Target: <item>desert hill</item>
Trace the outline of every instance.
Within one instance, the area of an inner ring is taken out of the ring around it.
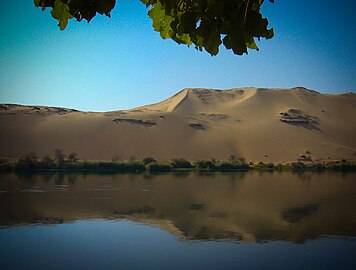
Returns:
[[[111,160],[114,156],[121,160],[126,160],[132,157],[139,159],[149,156],[166,162],[172,158],[184,157],[191,160],[204,159],[226,159],[231,155],[244,158],[248,161],[259,161],[288,162],[303,158],[317,160],[351,159],[356,161],[356,94],[350,93],[335,95],[325,94],[299,87],[291,89],[277,89],[243,88],[227,90],[197,89],[184,89],[168,99],[158,103],[127,110],[122,110],[102,113],[77,111],[72,109],[41,106],[26,106],[11,104],[0,104],[0,158],[17,158],[30,152],[34,152],[41,156],[52,154],[55,148],[60,148],[67,152],[76,152],[82,160]]]

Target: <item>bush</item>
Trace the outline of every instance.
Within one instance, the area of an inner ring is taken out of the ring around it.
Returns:
[[[150,163],[156,162],[158,161],[151,157],[147,157],[142,160],[142,161],[144,164],[145,165],[149,164]]]
[[[118,172],[136,172],[143,171],[145,170],[145,166],[143,162],[140,162],[136,161],[134,162],[130,162],[126,163],[122,162],[99,162],[98,165],[98,169],[101,170],[110,170]]]
[[[276,165],[276,169],[280,171],[283,169],[283,164],[282,163],[279,163]]]
[[[6,172],[13,171],[15,169],[16,165],[15,163],[5,162],[1,162],[0,165],[0,172]]]
[[[142,162],[136,161],[135,162],[125,163],[127,164],[123,163],[120,164],[125,164],[126,168],[128,172],[134,172],[145,171],[145,166]]]
[[[240,162],[223,161],[219,164],[219,168],[221,171],[238,170],[249,170],[250,168],[250,166],[248,164]]]
[[[98,170],[99,168],[99,163],[97,162],[65,162],[67,163],[63,164],[63,169],[68,170]]]
[[[146,165],[146,170],[150,172],[167,172],[171,171],[172,167],[170,164],[154,162]]]
[[[276,169],[275,165],[271,162],[267,163],[260,162],[258,163],[253,165],[253,168],[263,170],[272,170]]]
[[[325,164],[323,163],[314,163],[313,165],[312,163],[312,168],[316,170],[325,170],[326,168]]]
[[[171,162],[171,166],[174,168],[192,168],[192,164],[190,162],[183,158],[178,158],[180,159],[173,159]]]
[[[66,162],[63,166],[64,169],[69,170],[84,170],[103,171],[124,172],[137,172],[141,171],[141,172],[145,170],[145,165],[141,162],[133,162],[129,163],[117,162]]]
[[[197,169],[201,169],[216,170],[217,166],[216,164],[211,161],[207,160],[200,160],[196,162],[196,167]]]
[[[328,164],[327,168],[330,169],[338,171],[356,171],[356,164],[343,159],[343,160],[335,162],[336,163]]]
[[[295,170],[305,170],[306,167],[304,163],[300,162],[293,162],[291,165],[292,169]]]
[[[68,161],[71,162],[77,162],[79,159],[78,154],[74,152],[73,152],[69,154],[68,157]]]
[[[274,170],[275,168],[274,164],[271,162],[270,162],[266,164],[265,167],[266,169],[270,170]]]
[[[39,167],[42,169],[52,169],[56,168],[56,165],[54,161],[51,157],[47,155],[48,156],[43,157],[39,164]]]
[[[29,153],[24,157],[20,158],[17,163],[16,168],[19,170],[33,170],[37,168],[38,166],[38,159],[36,154],[34,153]]]
[[[55,149],[54,152],[55,160],[58,166],[60,167],[64,165],[65,161],[65,155],[63,151],[64,150],[59,149]]]

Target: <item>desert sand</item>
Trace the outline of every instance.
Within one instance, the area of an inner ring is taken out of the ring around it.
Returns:
[[[122,110],[107,112],[84,112],[71,109],[41,106],[25,106],[13,104],[0,104],[0,159],[15,159],[33,151],[40,157],[53,154],[53,149],[60,148],[67,153],[76,152],[81,160],[111,160],[116,157],[120,160],[128,160],[131,156],[138,160],[150,156],[161,161],[182,157],[193,161],[200,159],[228,159],[230,155],[244,158],[248,161],[279,162],[290,162],[306,157],[315,161],[345,159],[356,160],[356,94],[350,93],[334,95],[320,93],[300,87],[289,89],[241,88],[226,90],[200,89],[184,89],[173,96],[161,102],[128,110]]]

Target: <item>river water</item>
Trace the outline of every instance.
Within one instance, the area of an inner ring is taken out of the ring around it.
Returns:
[[[185,173],[155,174],[76,174],[52,173],[30,174],[0,174],[0,269],[356,269],[356,173],[350,173],[313,172],[295,173],[289,172],[205,173]]]

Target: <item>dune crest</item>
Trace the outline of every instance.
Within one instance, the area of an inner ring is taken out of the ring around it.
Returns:
[[[40,156],[51,154],[54,148],[60,148],[67,152],[77,152],[81,159],[94,160],[111,160],[114,156],[123,161],[133,157],[140,159],[150,156],[163,161],[183,157],[191,160],[204,159],[226,159],[231,155],[244,158],[248,161],[279,162],[288,162],[295,161],[307,151],[313,161],[343,159],[356,160],[356,96],[353,92],[336,95],[324,94],[301,87],[289,89],[239,88],[224,90],[193,88],[185,88],[164,101],[128,110],[101,113],[76,111],[72,109],[41,106],[25,106],[13,104],[0,104],[0,122],[2,129],[0,136],[0,158],[17,158],[30,152],[35,152]]]

